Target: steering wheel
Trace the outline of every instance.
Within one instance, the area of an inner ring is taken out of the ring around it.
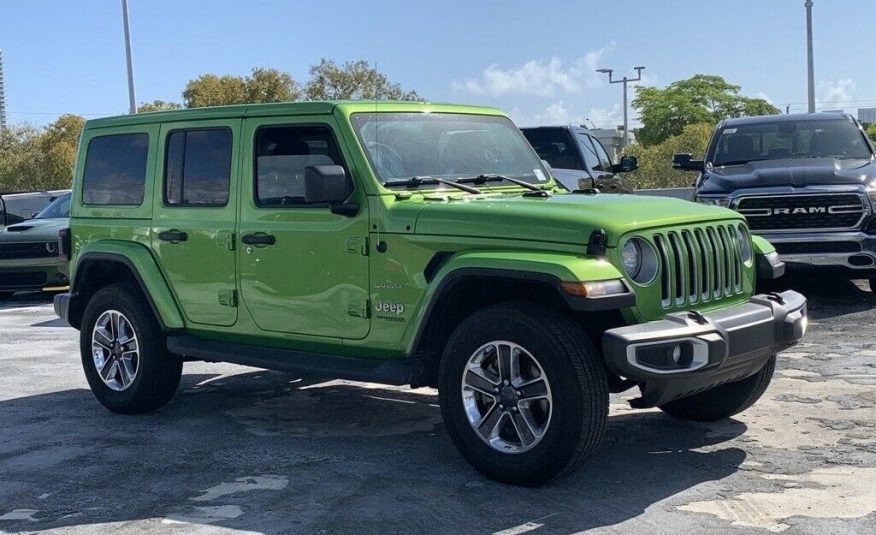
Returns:
[[[366,147],[371,155],[378,172],[381,177],[388,178],[405,177],[405,169],[404,162],[400,155],[394,149],[388,145],[380,142],[371,141],[366,143]]]

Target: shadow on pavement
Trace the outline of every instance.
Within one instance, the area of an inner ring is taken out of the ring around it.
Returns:
[[[615,524],[641,515],[648,506],[700,484],[734,474],[747,455],[741,449],[720,445],[745,432],[747,426],[734,420],[710,426],[681,422],[652,411],[612,416],[603,447],[590,463],[576,473],[540,489],[524,489],[494,483],[481,477],[458,455],[444,432],[435,395],[337,382],[303,381],[282,373],[256,372],[227,376],[186,374],[177,397],[158,413],[121,417],[101,408],[88,390],[71,390],[0,401],[0,530],[25,531],[72,526],[89,533],[103,523],[156,519],[145,527],[161,532],[175,522],[188,522],[185,533],[222,527],[268,533],[305,532],[409,533],[418,532],[494,532],[542,518],[549,531],[572,531]]]
[[[790,289],[800,292],[807,297],[810,316],[814,319],[825,319],[870,310],[876,307],[876,294],[862,289],[868,286],[866,281],[858,281],[860,286],[854,281],[839,277],[821,276],[810,274],[795,273],[787,275],[775,281],[760,285],[758,292],[771,291],[782,291]]]
[[[34,306],[46,304],[51,304],[57,292],[47,292],[36,291],[32,292],[19,292],[10,297],[0,299],[0,310]]]

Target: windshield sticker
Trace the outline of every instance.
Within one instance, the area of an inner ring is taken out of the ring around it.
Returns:
[[[737,128],[726,128],[725,130],[724,128],[723,134],[734,134],[737,132]]]
[[[543,182],[547,180],[543,173],[540,169],[534,169],[533,171],[536,177],[539,182]]]

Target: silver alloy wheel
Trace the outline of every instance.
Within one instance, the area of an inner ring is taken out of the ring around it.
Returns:
[[[548,379],[541,365],[533,355],[520,345],[507,341],[492,341],[478,348],[469,358],[462,379],[462,398],[464,410],[468,420],[477,435],[492,448],[503,453],[517,454],[529,451],[543,439],[550,423],[552,411],[552,397]]]
[[[132,384],[137,375],[140,359],[139,345],[133,328],[130,322],[121,312],[114,310],[107,310],[98,317],[92,333],[92,355],[96,371],[105,384],[114,391],[124,391]]]

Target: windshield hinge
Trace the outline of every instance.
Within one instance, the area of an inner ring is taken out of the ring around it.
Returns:
[[[218,301],[220,305],[225,306],[232,307],[237,307],[238,305],[237,291],[233,289],[228,290],[220,290],[218,293]]]
[[[368,256],[368,237],[347,237],[345,240],[345,251],[352,254],[359,254],[364,256]]]

